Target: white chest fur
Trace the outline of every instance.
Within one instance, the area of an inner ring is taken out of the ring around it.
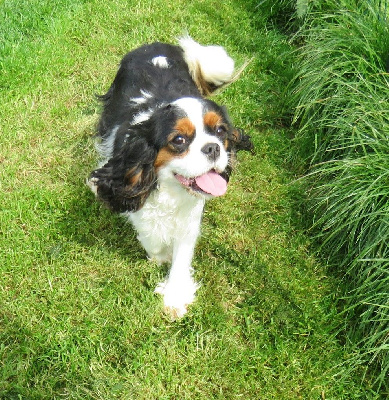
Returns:
[[[157,285],[156,292],[163,296],[165,307],[170,310],[174,310],[175,316],[183,316],[186,312],[187,306],[193,302],[198,285],[193,281],[191,263],[197,238],[200,232],[200,224],[205,200],[190,194],[183,188],[178,185],[171,185],[167,184],[160,187],[151,194],[142,208],[137,212],[125,214],[138,232],[138,238],[147,252],[149,257],[160,263],[171,262],[171,268],[167,280]]]

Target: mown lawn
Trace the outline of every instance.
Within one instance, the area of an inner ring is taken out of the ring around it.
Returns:
[[[377,399],[358,375],[340,383],[337,377],[349,355],[344,345],[334,339],[333,327],[340,325],[334,304],[339,284],[327,275],[303,233],[303,218],[294,204],[305,195],[293,172],[297,161],[290,151],[291,132],[279,117],[290,63],[281,55],[290,49],[284,36],[264,28],[255,1],[129,1],[75,0],[41,1],[4,0],[0,6],[0,134],[0,271],[0,398],[5,399],[331,399]],[[253,59],[240,79],[216,98],[228,107],[235,123],[252,136],[257,154],[241,154],[227,195],[208,204],[194,262],[197,280],[202,282],[197,301],[186,318],[172,323],[163,314],[161,301],[152,291],[167,270],[148,262],[132,228],[97,204],[84,181],[95,165],[96,156],[92,138],[100,109],[94,95],[106,92],[122,56],[133,47],[156,40],[172,42],[185,31],[203,44],[222,44],[239,63]]]

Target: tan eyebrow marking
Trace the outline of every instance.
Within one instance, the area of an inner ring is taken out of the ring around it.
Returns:
[[[179,119],[174,127],[174,129],[177,133],[178,132],[185,134],[187,136],[193,136],[195,132],[195,127],[191,120],[188,118],[186,117],[184,118]]]
[[[214,130],[217,128],[215,127],[222,125],[223,123],[222,117],[217,113],[213,111],[210,111],[205,114],[203,120],[204,118],[204,124]],[[223,145],[226,150],[229,148],[229,143],[228,139],[223,140]]]
[[[221,124],[222,122],[222,117],[217,113],[213,111],[212,111],[205,113],[203,120],[204,120],[204,124],[214,129],[216,126]]]

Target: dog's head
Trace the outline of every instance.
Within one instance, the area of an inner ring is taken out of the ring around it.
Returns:
[[[121,126],[118,131],[116,141],[122,142],[111,159],[102,167],[91,173],[90,185],[98,197],[114,211],[136,211],[141,208],[153,189],[160,185],[169,185],[173,190],[186,191],[192,195],[207,198],[223,195],[226,190],[236,151],[253,149],[250,138],[242,134],[240,130],[233,127],[224,108],[209,100],[190,98],[182,98],[136,116],[133,121]]]

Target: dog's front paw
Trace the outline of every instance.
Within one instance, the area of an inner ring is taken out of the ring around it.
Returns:
[[[195,293],[199,286],[192,280],[191,280],[180,285],[174,285],[168,281],[158,284],[155,290],[155,293],[159,294],[163,297],[164,307],[164,312],[173,320],[181,318],[186,314],[188,310],[188,306],[194,302],[195,298]]]
[[[89,186],[89,187],[93,193],[94,193],[97,198],[98,194],[98,178],[94,177],[86,181],[87,186]]]

